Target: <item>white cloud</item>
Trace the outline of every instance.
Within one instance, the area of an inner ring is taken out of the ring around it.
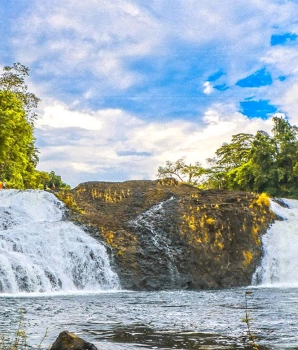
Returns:
[[[270,130],[271,121],[263,121],[259,119],[249,120],[239,113],[235,112],[231,113],[233,106],[225,110],[225,105],[216,105],[207,111],[203,118],[205,124],[197,122],[187,122],[178,119],[166,122],[145,122],[136,117],[119,110],[103,110],[95,112],[73,111],[64,106],[58,104],[45,107],[45,117],[38,123],[39,143],[49,143],[41,147],[40,168],[49,171],[53,169],[63,177],[66,182],[77,185],[78,179],[84,181],[113,179],[117,181],[128,179],[153,179],[159,165],[163,165],[166,160],[176,160],[182,157],[189,162],[199,161],[205,163],[206,158],[214,156],[214,152],[224,142],[228,142],[232,135],[244,131],[254,133],[258,130]]]
[[[211,94],[213,90],[213,88],[210,82],[208,81],[207,81],[203,84],[204,90],[203,88],[203,92],[207,95]]]
[[[35,1],[31,14],[26,13],[21,23],[17,22],[15,30],[19,34],[14,37],[14,45],[18,56],[22,56],[23,62],[30,66],[37,62],[42,62],[38,69],[41,74],[51,74],[63,76],[70,74],[76,74],[80,71],[104,79],[105,86],[109,85],[118,88],[128,88],[141,78],[130,69],[125,68],[123,60],[132,57],[150,54],[154,53],[161,42],[161,32],[157,36],[158,27],[153,18],[133,2],[116,0],[112,2],[107,0],[96,2],[92,1],[84,2],[46,0],[41,3]]]
[[[118,89],[126,89],[148,78],[145,73],[131,68],[127,61],[132,58],[151,56],[176,55],[181,44],[187,44],[192,49],[196,48],[202,57],[209,57],[209,62],[216,62],[223,65],[230,83],[235,83],[239,78],[247,75],[259,68],[258,56],[266,53],[270,48],[270,37],[272,33],[272,27],[292,22],[292,15],[298,6],[290,2],[283,4],[266,0],[249,2],[244,5],[238,1],[218,2],[185,0],[181,2],[160,0],[145,4],[137,0],[93,1],[84,2],[72,1],[45,0],[41,2],[33,1],[31,13],[26,12],[21,23],[17,22],[14,44],[17,55],[22,57],[23,62],[29,65],[39,62],[39,73],[62,76],[83,72],[84,79],[88,79],[87,73],[102,80],[97,83],[97,89],[109,86]]]
[[[267,52],[266,55],[261,58],[262,62],[268,65],[275,74],[275,76],[285,77],[285,80],[275,82],[274,84],[268,92],[270,99],[280,106],[281,110],[289,116],[292,123],[298,123],[298,117],[297,113],[298,107],[298,102],[297,98],[298,90],[298,58],[297,45],[294,44],[290,46],[276,46]]]
[[[297,45],[289,47],[285,46],[277,46],[267,51],[265,55],[261,59],[261,61],[273,67],[281,73],[279,74],[290,75],[295,75],[298,71],[298,58]]]
[[[39,128],[45,126],[56,128],[78,127],[90,130],[99,130],[103,127],[101,121],[97,119],[94,115],[80,112],[76,111],[71,111],[67,109],[67,107],[61,104],[57,104],[53,106],[49,106],[45,107],[42,113],[36,122],[36,127]]]

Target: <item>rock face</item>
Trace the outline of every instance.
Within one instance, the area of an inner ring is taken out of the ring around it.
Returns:
[[[262,252],[261,238],[275,218],[269,207],[269,201],[266,196],[240,192],[220,190],[209,190],[203,191],[188,185],[178,183],[173,179],[161,181],[129,181],[121,183],[99,182],[90,182],[81,184],[72,190],[58,193],[59,198],[63,200],[70,209],[69,217],[85,226],[91,234],[108,245],[112,258],[112,264],[119,276],[123,288],[133,290],[192,289],[215,289],[249,285],[254,271],[260,260]]]

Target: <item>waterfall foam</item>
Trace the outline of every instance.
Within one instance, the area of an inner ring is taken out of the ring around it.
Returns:
[[[52,194],[45,191],[28,190],[24,191],[10,190],[2,190],[0,194],[0,293],[36,292],[46,292],[63,291],[68,292],[79,291],[95,291],[116,289],[120,288],[118,277],[111,269],[108,256],[104,246],[71,222],[61,220],[63,216],[64,205]]]
[[[263,249],[263,258],[253,277],[252,283],[255,285],[285,287],[298,287],[298,232],[298,200],[282,199],[283,205],[273,201],[271,201],[271,208],[282,220],[275,222],[268,230],[262,239]]]

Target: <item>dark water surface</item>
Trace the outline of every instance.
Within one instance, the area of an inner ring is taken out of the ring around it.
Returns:
[[[24,310],[24,324],[28,337],[28,343],[36,348],[48,327],[48,335],[41,345],[43,349],[48,348],[62,330],[68,330],[95,344],[100,349],[250,349],[247,345],[247,330],[246,325],[242,320],[245,316],[245,291],[253,291],[248,300],[248,310],[251,317],[251,331],[255,337],[260,349],[298,349],[298,289],[255,288],[253,289],[236,289],[217,291],[202,291],[196,292],[184,291],[162,292],[118,292],[77,295],[9,296],[1,295],[0,300],[0,332],[8,336],[16,329],[20,318],[19,309]]]

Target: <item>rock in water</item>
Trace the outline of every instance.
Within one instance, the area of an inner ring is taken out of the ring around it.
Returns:
[[[59,335],[53,344],[50,350],[98,350],[98,349],[94,344],[87,342],[74,334],[67,331],[62,331]]]

